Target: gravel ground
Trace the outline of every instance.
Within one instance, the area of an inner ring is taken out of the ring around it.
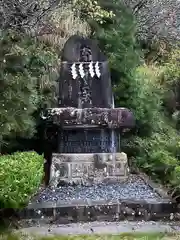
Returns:
[[[128,199],[139,200],[156,201],[155,202],[162,200],[158,194],[151,188],[140,178],[136,176],[130,176],[126,183],[101,184],[90,186],[79,186],[81,185],[73,186],[65,186],[53,189],[48,189],[48,188],[44,190],[36,197],[35,201],[39,203],[46,202],[56,202],[61,201],[61,203],[71,203],[72,201],[83,200],[95,201],[102,200],[120,200],[118,199],[124,200]]]

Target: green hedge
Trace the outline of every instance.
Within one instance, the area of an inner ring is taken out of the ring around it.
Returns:
[[[43,174],[43,163],[44,159],[43,156],[39,155],[35,152],[17,152],[11,155],[2,155],[0,158],[0,209],[5,208],[19,208],[28,202],[31,197],[37,190],[42,180]]]

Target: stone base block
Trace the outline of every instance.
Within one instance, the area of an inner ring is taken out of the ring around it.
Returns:
[[[106,181],[123,181],[127,179],[128,175],[128,167],[127,154],[123,153],[105,153],[85,154],[81,153],[75,154],[68,154],[54,153],[52,157],[52,161],[50,179],[50,185],[55,187],[59,185],[63,182],[70,183],[89,185],[95,183],[100,183]]]

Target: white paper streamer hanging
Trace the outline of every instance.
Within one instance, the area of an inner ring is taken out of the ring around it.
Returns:
[[[95,71],[98,78],[100,78],[101,75],[99,67],[99,62],[96,62],[95,67]]]
[[[71,66],[71,70],[72,78],[75,79],[76,79],[78,75],[76,70],[76,66],[75,63]]]
[[[82,62],[79,66],[79,71],[81,78],[84,78],[85,74],[83,67],[83,66]]]
[[[92,78],[96,75],[95,74],[93,66],[93,62],[90,62],[89,67],[89,72]]]

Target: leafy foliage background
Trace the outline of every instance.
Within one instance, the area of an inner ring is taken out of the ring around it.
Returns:
[[[5,145],[7,138],[26,137],[31,137],[34,135],[36,128],[36,113],[45,106],[55,101],[55,86],[53,80],[53,71],[56,71],[56,65],[58,60],[56,52],[51,48],[42,44],[41,45],[28,37],[11,31],[7,31],[5,32],[1,32],[0,39],[0,56],[1,72],[0,70],[1,77],[0,100],[0,133],[1,145]]]
[[[165,48],[161,48],[162,44],[161,40],[155,41],[152,46],[152,40],[144,46],[137,36],[138,28],[137,22],[138,20],[131,10],[125,7],[120,1],[116,0],[110,3],[102,1],[102,5],[106,9],[111,10],[116,14],[112,19],[105,24],[100,26],[100,31],[96,31],[95,38],[98,38],[109,59],[112,79],[114,87],[114,92],[117,106],[126,107],[132,110],[136,118],[136,127],[129,133],[124,133],[121,138],[122,150],[128,154],[132,168],[137,167],[151,175],[157,181],[159,181],[168,187],[174,197],[172,189],[176,189],[176,195],[179,190],[179,159],[180,153],[179,149],[180,139],[178,130],[179,108],[179,60],[178,62],[179,49],[177,46],[177,42],[173,44],[169,42]]]

